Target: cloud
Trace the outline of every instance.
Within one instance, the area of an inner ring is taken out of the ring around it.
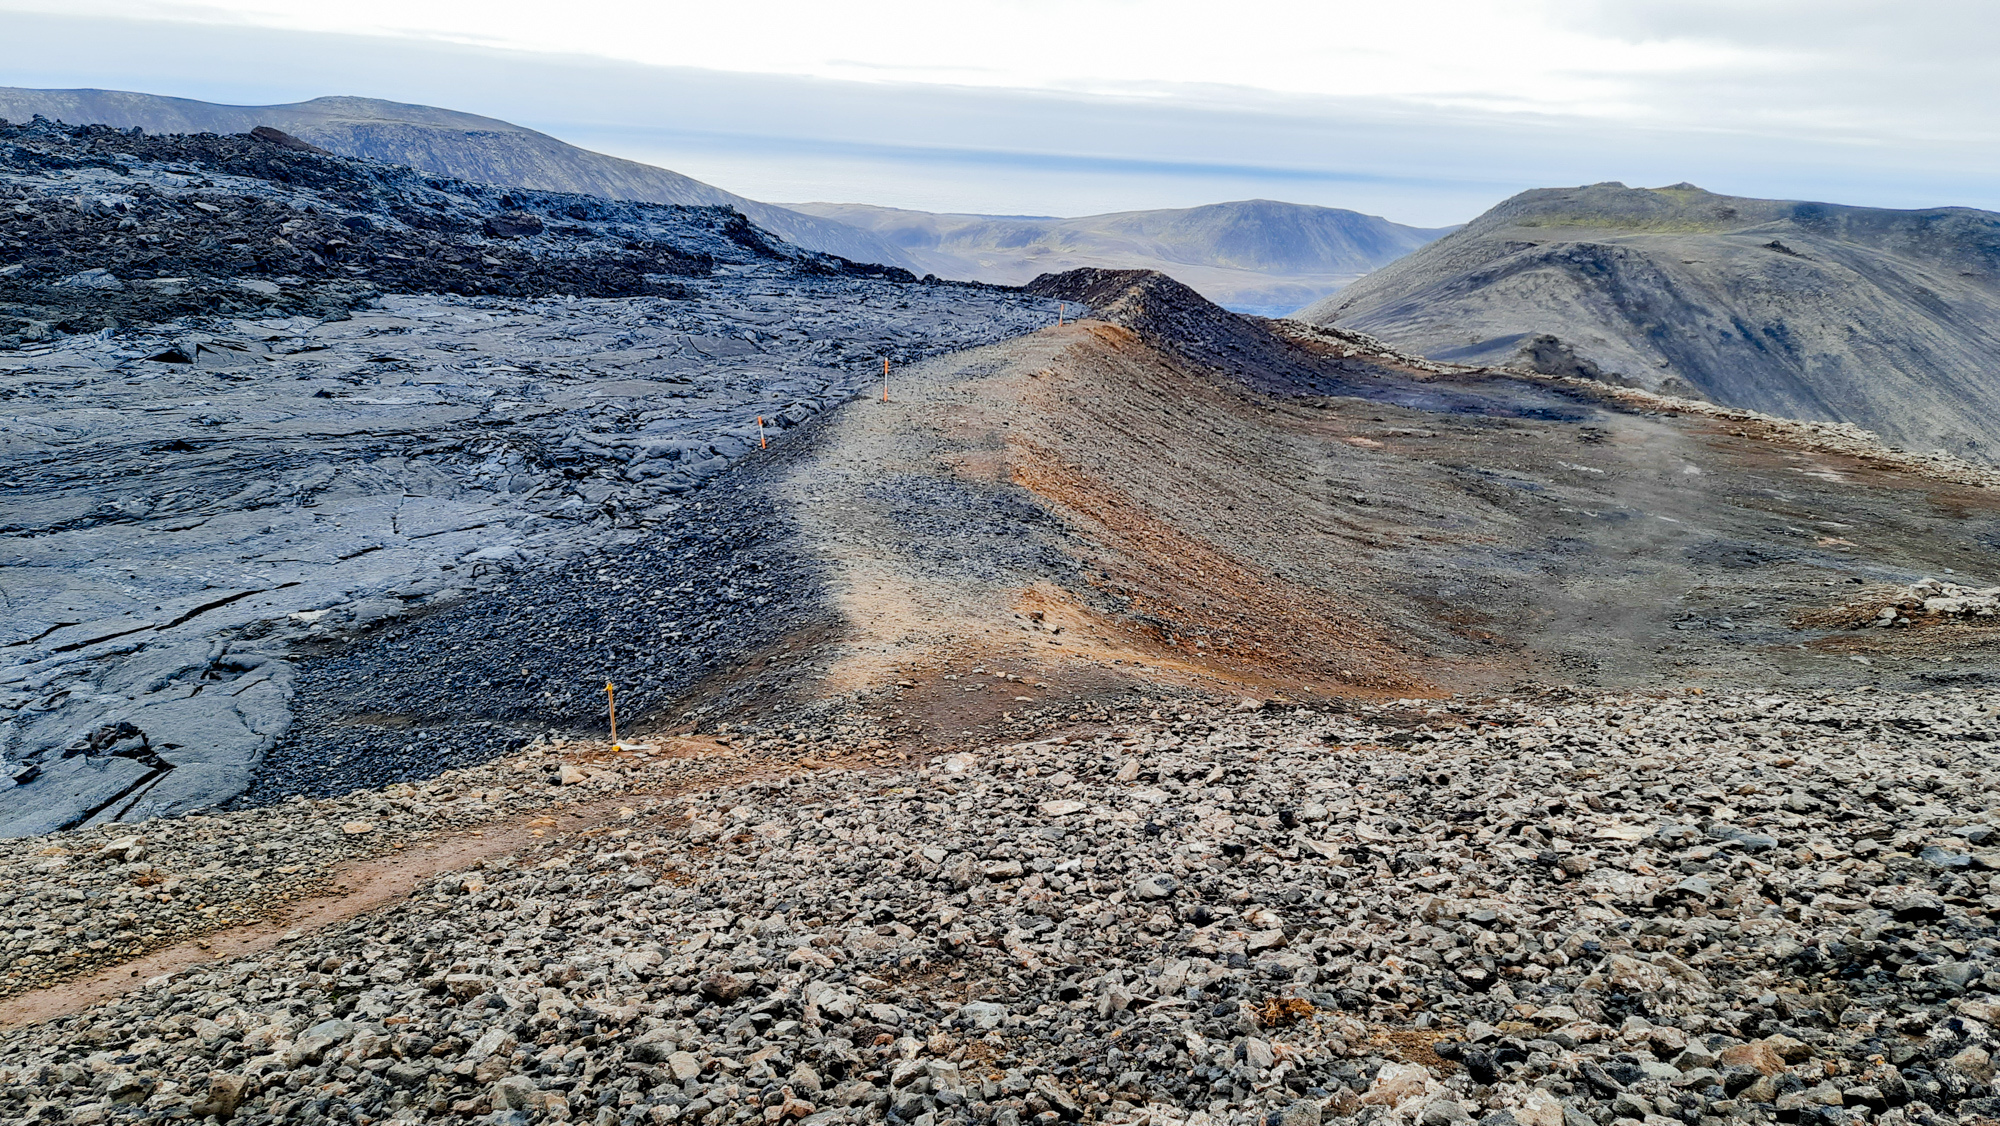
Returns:
[[[852,200],[942,210],[1069,214],[1262,196],[1349,207],[1428,227],[1461,220],[1522,188],[1613,179],[1646,185],[1691,180],[1717,191],[1895,206],[2000,205],[2000,152],[1990,140],[1996,47],[1983,24],[1942,45],[1973,7],[1943,4],[1945,27],[1928,31],[1869,6],[1762,4],[1565,3],[1243,4],[1222,20],[1212,5],[1104,3],[616,5],[574,0],[551,22],[546,5],[391,2],[312,6],[281,0],[208,8],[114,0],[60,0],[66,15],[30,13],[38,0],[3,0],[10,43],[0,84],[122,88],[257,105],[338,93],[440,105],[512,120],[599,149],[662,164],[756,198]]]
[[[342,34],[387,35],[560,54],[592,55],[644,64],[870,81],[912,82],[1148,97],[1210,87],[1329,97],[1383,96],[1427,103],[1607,116],[1644,111],[1647,81],[1758,65],[1773,47],[1662,30],[1635,36],[1606,21],[1563,18],[1568,6],[1533,0],[1401,0],[1394,4],[1289,0],[1238,0],[1223,15],[1210,0],[1102,0],[1081,4],[1033,0],[865,0],[830,6],[818,0],[733,0],[731,4],[568,0],[554,21],[545,3],[517,0],[232,0],[208,5],[155,0],[10,0],[17,10],[254,26]]]
[[[1563,6],[1560,19],[1583,34],[1631,42],[1671,40],[1702,43],[1744,62],[1716,69],[1701,81],[1648,83],[1659,119],[1751,131],[1807,131],[1826,138],[1989,144],[2000,138],[1995,112],[2000,93],[2000,26],[1989,0],[1930,0],[1920,5],[1842,0],[1595,0]]]

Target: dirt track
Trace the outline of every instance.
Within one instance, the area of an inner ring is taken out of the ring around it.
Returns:
[[[256,953],[395,904],[438,873],[477,868],[533,845],[590,838],[614,830],[641,806],[656,806],[694,788],[723,784],[737,785],[805,768],[798,756],[769,746],[759,753],[705,739],[662,738],[641,749],[589,743],[566,744],[555,758],[578,773],[540,794],[490,789],[521,773],[519,761],[494,763],[451,774],[448,787],[471,787],[476,803],[466,811],[440,803],[406,825],[340,838],[302,866],[306,871],[286,886],[300,890],[257,897],[232,912],[242,920],[217,922],[206,915],[155,918],[163,938],[148,942],[134,957],[74,949],[62,963],[52,963],[41,987],[23,988],[22,963],[0,983],[0,1029],[36,1023],[120,996],[157,976]],[[243,840],[246,834],[279,842],[318,819],[344,821],[363,816],[380,795],[365,791],[271,811],[247,811],[208,818],[225,840]],[[140,874],[147,886],[174,886],[195,863],[156,827],[148,840],[151,864]],[[23,856],[85,855],[100,843],[99,835],[71,833],[14,846]],[[60,840],[52,849],[23,846]],[[25,870],[14,873],[16,882],[26,884]],[[807,759],[813,769],[826,763]]]

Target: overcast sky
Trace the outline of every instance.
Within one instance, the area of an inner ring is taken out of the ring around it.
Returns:
[[[513,120],[591,147],[665,165],[757,199],[867,201],[933,210],[1066,215],[1260,196],[1354,208],[1425,226],[1460,221],[1524,187],[1612,180],[1651,185],[1689,180],[1715,191],[1903,207],[1963,204],[2000,210],[2000,24],[1989,2],[1621,2],[1181,0],[922,0],[668,2],[468,0],[228,0],[214,5],[117,0],[0,0],[0,85],[128,89],[252,105],[347,93],[439,105]]]

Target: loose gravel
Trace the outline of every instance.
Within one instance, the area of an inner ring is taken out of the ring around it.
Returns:
[[[730,784],[653,789],[645,767],[596,779],[541,747],[453,779],[466,787],[513,779],[499,799],[517,814],[586,786],[633,791],[628,815],[426,883],[404,903],[256,957],[158,978],[121,1000],[0,1038],[0,1112],[11,1120],[93,1122],[209,1116],[244,1123],[480,1118],[497,1123],[836,1123],[1203,1122],[1707,1126],[1730,1121],[1948,1123],[1995,1115],[1991,1028],[2000,1011],[1993,693],[1894,696],[1864,691],[1837,696],[1547,696],[1530,701],[1396,701],[1337,712],[1249,702],[1234,710],[1136,698],[1102,732],[968,750],[898,767],[866,730],[738,732],[733,751],[790,769]],[[405,786],[248,814],[136,827],[146,854],[94,832],[6,843],[14,925],[56,951],[6,946],[9,973],[55,956],[114,919],[97,907],[150,861],[169,869],[216,852],[337,839],[336,819],[368,815],[377,833],[427,824],[462,796]],[[79,895],[72,924],[42,919],[43,903]]]

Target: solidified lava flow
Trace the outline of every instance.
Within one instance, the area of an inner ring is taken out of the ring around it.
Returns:
[[[476,760],[587,717],[568,697],[592,679],[623,678],[634,706],[652,713],[712,671],[814,617],[810,584],[755,546],[778,533],[755,489],[711,487],[770,433],[783,435],[847,398],[881,369],[1021,333],[1048,321],[1053,302],[988,287],[916,282],[903,273],[796,249],[725,209],[627,203],[466,183],[241,137],[160,136],[38,123],[0,126],[0,389],[13,420],[4,449],[5,680],[0,833],[194,810],[250,792],[249,801],[337,791]],[[120,722],[144,731],[158,763],[92,750],[91,733]]]

